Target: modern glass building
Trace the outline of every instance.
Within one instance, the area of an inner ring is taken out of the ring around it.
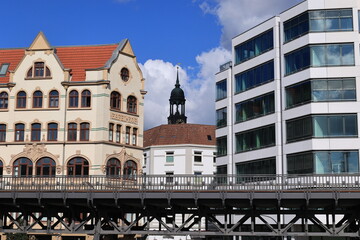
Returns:
[[[307,0],[254,27],[232,39],[232,61],[221,66],[216,76],[216,107],[217,127],[216,132],[218,152],[216,161],[218,174],[312,174],[359,173],[359,151],[360,147],[359,124],[360,102],[358,102],[360,89],[360,52],[359,48],[360,40],[359,28],[360,0]]]

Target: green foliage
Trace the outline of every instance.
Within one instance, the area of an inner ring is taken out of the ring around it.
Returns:
[[[6,233],[6,239],[9,240],[29,240],[29,236],[25,233]]]

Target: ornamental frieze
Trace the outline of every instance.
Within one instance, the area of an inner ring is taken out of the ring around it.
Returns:
[[[110,114],[110,118],[114,120],[116,120],[128,123],[138,125],[138,118],[136,117],[130,116],[120,113],[111,112]]]

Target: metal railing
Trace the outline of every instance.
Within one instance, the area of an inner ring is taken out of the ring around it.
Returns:
[[[295,191],[304,190],[309,191],[330,190],[356,190],[360,191],[360,174],[337,174],[327,175],[323,175],[225,175],[150,175],[126,176],[87,176],[71,177],[67,176],[45,177],[24,177],[2,176],[0,179],[0,192],[9,191],[85,191],[178,191]]]

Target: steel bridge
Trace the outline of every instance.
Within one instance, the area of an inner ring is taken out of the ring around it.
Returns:
[[[222,236],[328,236],[359,237],[360,205],[360,174],[345,175],[337,174],[335,175],[271,175],[253,176],[205,175],[197,176],[191,175],[118,177],[97,176],[77,177],[60,176],[52,177],[17,177],[3,176],[0,180],[0,232],[9,233],[47,234],[51,235],[64,234],[83,234],[94,235],[95,240],[104,235],[161,235]]]

